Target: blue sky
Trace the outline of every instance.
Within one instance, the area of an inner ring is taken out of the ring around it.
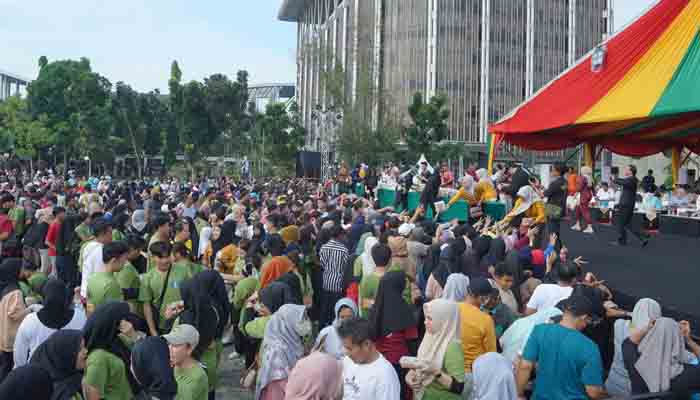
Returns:
[[[113,0],[107,1],[85,0],[52,1],[42,0],[0,0],[3,18],[0,24],[0,68],[29,78],[36,77],[38,57],[45,55],[51,60],[85,57],[90,59],[94,69],[115,83],[122,80],[143,91],[155,88],[166,90],[171,61],[177,58],[186,80],[199,79],[214,73],[225,73],[233,77],[238,69],[248,69],[252,82],[295,82],[295,73],[296,24],[277,21],[276,16],[282,0]],[[623,26],[655,0],[616,0],[616,26]]]

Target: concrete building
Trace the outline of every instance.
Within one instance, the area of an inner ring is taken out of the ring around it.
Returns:
[[[450,140],[473,144],[482,144],[486,142],[488,124],[498,119],[535,92],[601,41],[606,34],[613,31],[612,0],[283,0],[278,19],[297,23],[297,100],[308,132],[312,132],[313,109],[330,107],[332,100],[323,78],[331,71],[342,73],[344,102],[354,104],[361,88],[367,84],[390,99],[386,105],[373,104],[370,117],[374,123],[383,115],[399,115],[406,122],[406,109],[413,94],[418,91],[429,97],[443,92],[450,101]],[[387,106],[394,110],[379,110]]]
[[[253,84],[249,85],[249,101],[255,103],[256,109],[259,112],[265,112],[266,107],[268,104],[281,102],[286,104],[288,107],[295,99],[295,84],[291,83],[272,83],[268,84]]]
[[[26,87],[29,81],[29,80],[2,70],[0,70],[0,101],[1,101],[13,95],[24,95],[26,91]]]

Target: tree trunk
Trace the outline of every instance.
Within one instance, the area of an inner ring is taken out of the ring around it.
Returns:
[[[68,153],[66,148],[64,145],[63,159],[64,157],[63,166],[63,173],[64,177],[67,176],[67,173],[69,169],[68,166]]]

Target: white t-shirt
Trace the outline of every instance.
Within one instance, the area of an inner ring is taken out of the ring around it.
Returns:
[[[87,298],[87,286],[89,279],[94,272],[104,272],[105,270],[103,259],[103,244],[96,241],[87,244],[84,250],[84,258],[82,272],[81,286],[80,293],[82,298]]]
[[[21,323],[18,329],[14,344],[13,355],[15,368],[26,365],[37,348],[53,334],[57,330],[49,328],[42,324],[35,312],[27,316]],[[86,315],[84,309],[76,304],[73,317],[69,323],[60,330],[82,330],[86,322]]]
[[[532,309],[539,311],[548,308],[555,307],[560,301],[570,297],[574,287],[565,287],[555,284],[540,284],[535,290],[526,307]]]
[[[343,358],[343,380],[344,400],[399,400],[400,396],[400,385],[398,377],[394,368],[381,354],[378,359],[372,363],[368,364],[356,364],[347,356]]]

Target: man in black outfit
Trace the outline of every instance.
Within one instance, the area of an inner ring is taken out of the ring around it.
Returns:
[[[518,192],[522,187],[530,185],[530,176],[521,165],[515,165],[511,166],[511,183],[506,193],[515,200]]]
[[[617,223],[618,237],[617,244],[623,246],[627,245],[627,230],[629,230],[640,240],[642,248],[647,245],[648,240],[642,236],[642,233],[637,230],[632,230],[629,225],[633,218],[637,193],[637,189],[639,182],[636,176],[637,171],[635,165],[628,165],[625,169],[623,178],[616,177],[613,182],[620,187],[622,191],[618,205],[618,214]]]
[[[436,210],[434,204],[437,201],[440,187],[441,179],[440,174],[436,169],[428,178],[423,191],[420,198],[420,203],[427,215],[428,206],[432,211],[433,219],[437,219],[437,215]]]
[[[552,169],[550,174],[552,179],[547,189],[545,190],[544,195],[547,199],[547,204],[558,207],[559,211],[558,215],[551,214],[547,215],[547,235],[547,239],[554,232],[557,236],[557,249],[561,249],[562,245],[560,234],[561,219],[566,206],[567,188],[567,182],[564,178],[563,175],[566,168],[564,164],[555,164]]]

